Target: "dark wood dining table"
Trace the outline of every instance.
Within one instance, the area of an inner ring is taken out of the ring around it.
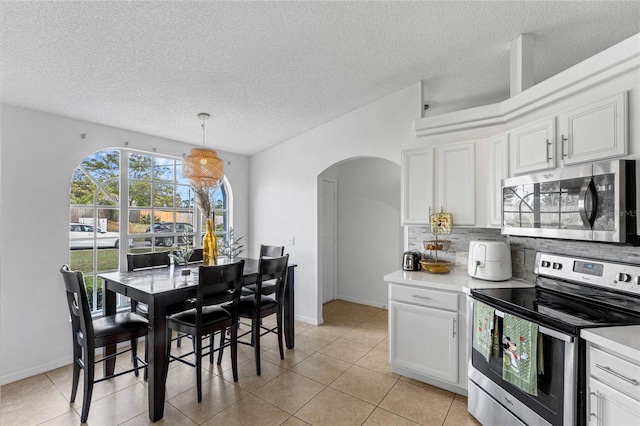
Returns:
[[[128,272],[110,272],[97,275],[103,280],[105,291],[103,305],[105,316],[116,313],[116,294],[120,294],[148,305],[149,332],[145,343],[148,347],[148,391],[149,417],[154,423],[163,417],[165,399],[165,379],[167,364],[166,332],[167,334],[166,317],[184,308],[185,302],[196,297],[197,289],[199,263],[186,266],[190,271],[190,275],[182,275],[183,267],[172,267],[158,268]],[[294,269],[297,265],[289,263],[288,269],[283,322],[286,348],[294,348]],[[244,285],[249,285],[256,282],[259,259],[237,258],[235,260],[244,260]],[[104,364],[105,374],[111,374],[115,367],[115,359]],[[109,346],[104,349],[105,355],[115,353],[116,346]],[[223,259],[218,263],[224,263]]]

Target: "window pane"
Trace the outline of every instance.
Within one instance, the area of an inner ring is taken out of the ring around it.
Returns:
[[[159,157],[155,157],[153,179],[168,182],[174,182],[174,160]]]
[[[143,180],[147,181],[151,179],[151,169],[152,161],[150,156],[136,153],[129,154],[129,179],[136,180]]]
[[[178,185],[176,188],[176,194],[175,207],[191,208],[195,207],[194,206],[194,197],[193,192],[190,186]]]
[[[129,186],[129,206],[146,207],[151,207],[151,185],[149,182],[137,181],[130,181]]]
[[[80,167],[91,177],[98,182],[104,182],[110,179],[120,177],[120,155],[119,151],[112,150],[114,151],[100,151],[86,158],[82,163]]]
[[[185,178],[182,174],[182,164],[181,160],[177,160],[176,163],[176,182],[179,184],[185,185],[189,185],[189,180]]]
[[[154,191],[153,196],[153,203],[154,207],[174,207],[174,185],[170,184],[153,184]]]
[[[79,168],[75,170],[71,184],[71,189],[70,193],[71,197],[70,204],[93,204],[95,191],[97,187],[85,173]]]
[[[226,196],[225,198],[223,187],[221,186],[216,189],[213,194],[214,209],[226,209]]]
[[[119,250],[112,248],[104,248],[98,250],[97,253],[98,262],[97,265],[97,273],[107,271],[117,270],[119,265]]]

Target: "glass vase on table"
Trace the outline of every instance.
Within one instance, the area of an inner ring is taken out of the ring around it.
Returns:
[[[190,243],[193,237],[190,232],[184,232],[182,238],[185,244],[181,247],[177,244],[173,244],[169,256],[173,261],[174,266],[182,266],[181,275],[185,276],[190,274],[190,270],[188,268],[188,264],[192,254],[194,253],[193,247]],[[177,237],[178,240],[181,237]]]

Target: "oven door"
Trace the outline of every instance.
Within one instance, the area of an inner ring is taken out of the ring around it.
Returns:
[[[538,396],[530,395],[502,378],[503,360],[503,350],[501,346],[488,360],[470,344],[469,373],[470,386],[483,392],[469,392],[469,411],[484,424],[499,424],[502,419],[514,416],[527,425],[575,425],[577,377],[575,341],[574,337],[539,326],[539,332],[542,337],[541,363],[543,368],[538,372],[537,382],[538,388]],[[497,309],[494,329],[499,335],[498,341],[502,341],[502,325],[504,313]],[[482,398],[475,396],[480,393],[490,396],[497,405],[493,407],[485,402],[479,403]],[[472,309],[469,316],[473,322]],[[472,304],[470,308],[473,309],[473,299],[469,298]],[[509,412],[500,414],[500,410]]]

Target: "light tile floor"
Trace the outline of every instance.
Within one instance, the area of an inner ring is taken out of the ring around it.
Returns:
[[[239,345],[239,382],[233,383],[227,349],[221,366],[203,363],[203,403],[197,403],[194,369],[179,363],[172,363],[168,374],[165,413],[158,425],[329,425],[333,426],[352,425],[479,425],[467,412],[465,397],[392,373],[388,360],[387,310],[336,300],[324,305],[324,324],[317,327],[297,322],[295,348],[286,351],[284,360],[280,360],[275,335],[261,338],[262,375],[256,377],[253,348]],[[75,403],[69,403],[71,383],[71,366],[66,366],[46,373],[3,386],[0,391],[1,406],[0,423],[4,426],[21,425],[78,425],[81,406],[82,384]],[[147,385],[143,378],[128,374],[95,385],[88,421],[89,425],[150,425],[147,410]],[[117,362],[120,368],[128,366],[128,356]],[[188,350],[191,345],[187,342],[173,351]]]

